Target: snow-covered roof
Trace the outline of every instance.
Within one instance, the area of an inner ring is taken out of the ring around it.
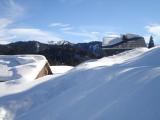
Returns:
[[[39,73],[46,63],[47,61],[45,57],[40,55],[0,55],[0,81],[18,80],[33,80],[37,77],[38,73]]]
[[[108,45],[106,46],[110,45],[113,45],[118,43],[122,41],[122,38],[118,37],[105,37],[103,38],[103,42],[102,46]]]

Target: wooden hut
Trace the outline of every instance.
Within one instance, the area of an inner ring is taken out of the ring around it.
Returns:
[[[123,35],[119,37],[107,37],[103,38],[102,48],[105,56],[109,56],[117,54],[123,52],[127,50],[131,50],[135,48],[143,47],[147,47],[145,42],[144,37],[134,34],[125,34],[127,35]]]
[[[36,79],[47,75],[52,75],[53,74],[51,70],[50,66],[48,62],[45,63],[45,64],[38,74],[36,78]]]

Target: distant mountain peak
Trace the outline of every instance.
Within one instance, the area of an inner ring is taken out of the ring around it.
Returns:
[[[48,44],[59,45],[72,45],[74,44],[70,42],[65,40],[60,40],[62,41],[49,41]]]

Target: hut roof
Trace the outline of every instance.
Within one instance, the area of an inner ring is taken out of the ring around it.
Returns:
[[[45,57],[40,55],[0,55],[0,81],[18,80],[33,80],[37,78],[44,68],[48,63]]]

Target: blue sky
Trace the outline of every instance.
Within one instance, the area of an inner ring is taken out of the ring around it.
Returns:
[[[159,6],[160,2],[159,0],[113,0],[0,0],[0,43],[4,44],[7,43],[22,40],[24,41],[29,40],[38,40],[42,42],[65,40],[76,43],[78,42],[101,41],[104,36],[114,35],[128,33],[134,33],[139,34],[145,37],[147,41],[152,34],[156,43],[160,43],[160,18],[159,14],[160,8]]]

